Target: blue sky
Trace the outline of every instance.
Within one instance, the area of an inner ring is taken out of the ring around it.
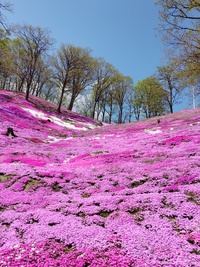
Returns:
[[[61,43],[67,43],[83,47],[88,47],[93,50],[92,55],[95,57],[102,57],[120,71],[123,75],[127,75],[131,77],[135,83],[139,80],[145,79],[156,71],[156,67],[163,64],[164,55],[162,42],[155,28],[158,26],[158,9],[155,5],[153,0],[10,0],[14,7],[13,13],[5,14],[10,23],[23,23],[50,29],[51,35],[56,41],[55,48],[59,47]]]
[[[162,56],[162,45],[159,37],[156,37],[157,32],[154,28],[158,25],[158,13],[153,0],[60,0],[11,0],[14,6],[14,10],[13,14],[6,15],[10,22],[17,23],[25,23],[50,29],[52,37],[56,40],[55,46],[59,47],[61,43],[69,43],[78,46],[91,48],[93,51],[92,55],[95,57],[102,57],[118,69],[121,73],[132,77],[135,82],[153,74],[156,70],[156,66],[160,65]]]

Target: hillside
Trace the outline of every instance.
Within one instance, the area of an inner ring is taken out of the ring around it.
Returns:
[[[200,267],[200,128],[200,109],[190,110],[160,117],[160,124],[157,123],[157,118],[120,125],[99,126],[96,121],[65,110],[58,116],[56,106],[35,97],[30,97],[30,102],[25,101],[23,93],[0,91],[0,147],[0,267],[27,266],[105,267],[112,266],[128,267],[132,266],[139,267],[151,266]],[[6,136],[7,127],[12,127],[17,137]]]

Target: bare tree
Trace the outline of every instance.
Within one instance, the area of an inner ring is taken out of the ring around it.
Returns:
[[[189,77],[188,83],[194,83],[199,80],[200,66],[200,37],[199,33],[200,25],[200,0],[157,0],[156,3],[159,7],[159,16],[160,22],[159,29],[163,37],[163,41],[167,46],[167,56],[171,58],[175,58],[181,69],[182,76]]]
[[[104,96],[101,102],[102,102],[102,121],[104,121],[110,123],[112,122],[112,118],[114,114],[117,109],[117,103],[115,97],[115,89],[112,83],[107,89],[108,90],[104,91]]]
[[[34,76],[34,81],[32,86],[31,89],[30,93],[35,95],[39,97],[40,97],[43,89],[45,85],[45,84],[49,83],[53,75],[51,70],[48,65],[48,61],[41,59],[39,59]]]
[[[158,71],[157,76],[158,79],[161,83],[166,93],[166,100],[169,106],[170,113],[173,113],[173,108],[175,104],[177,104],[180,97],[180,95],[185,86],[184,85],[181,78],[179,77],[179,73],[177,70],[176,65],[172,64],[158,67]]]
[[[92,84],[93,80],[94,67],[95,63],[94,59],[90,56],[90,51],[87,49],[83,49],[80,53],[80,61],[75,68],[71,71],[70,75],[69,90],[69,97],[70,99],[68,107],[69,110],[72,110],[73,108],[74,103],[76,99],[86,88]]]
[[[123,122],[123,115],[124,105],[126,100],[126,96],[130,88],[131,89],[133,85],[133,83],[132,79],[128,76],[124,76],[120,74],[117,75],[114,85],[115,90],[114,97],[117,103],[119,112],[118,115],[118,122],[119,124]]]
[[[134,92],[133,87],[129,87],[131,88],[128,88],[128,91],[126,95],[125,102],[126,106],[125,111],[126,113],[124,117],[124,121],[132,122],[132,118],[135,113],[135,109],[133,101],[134,96]]]
[[[13,5],[9,2],[5,2],[0,0],[0,25],[3,29],[7,31],[8,29],[7,19],[6,18],[4,14],[2,13],[7,12],[12,12],[13,8]]]
[[[0,80],[1,88],[4,89],[6,88],[6,84],[12,72],[12,61],[10,44],[11,40],[8,38],[8,34],[2,29],[0,29]]]
[[[86,86],[90,79],[91,66],[90,63],[91,58],[89,49],[78,47],[72,45],[66,44],[62,44],[60,48],[58,49],[56,54],[51,58],[51,64],[54,75],[54,80],[58,88],[61,92],[58,104],[58,110],[57,108],[58,113],[61,113],[61,107],[65,93],[71,94],[71,98],[69,106],[69,109],[72,109],[75,99]]]
[[[17,58],[18,64],[19,75],[24,77],[23,78],[26,82],[26,100],[28,100],[31,87],[34,81],[34,77],[37,69],[37,65],[38,65],[41,59],[51,47],[53,43],[53,39],[49,35],[50,33],[48,29],[43,29],[39,27],[35,27],[30,25],[16,25],[12,30],[16,36],[20,39],[20,51],[18,51],[19,58]]]
[[[117,71],[111,64],[106,62],[103,58],[98,58],[96,62],[97,63],[96,65],[94,77],[94,84],[92,88],[92,104],[93,102],[92,109],[92,118],[95,118],[95,114],[100,114],[102,104],[105,100],[105,96],[110,87],[114,81]]]

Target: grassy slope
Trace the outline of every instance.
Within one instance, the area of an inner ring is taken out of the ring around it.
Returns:
[[[35,261],[43,255],[45,263],[48,258],[51,262],[58,261],[63,267],[66,260],[68,266],[137,266],[199,266],[200,256],[200,179],[199,171],[200,163],[200,113],[199,109],[186,111],[161,117],[161,123],[157,124],[157,118],[121,125],[112,125],[100,127],[96,127],[97,122],[66,110],[56,120],[55,106],[40,99],[32,97],[30,103],[25,102],[23,94],[0,91],[0,131],[1,135],[0,170],[0,244],[1,248],[0,257],[0,266],[17,266],[15,262],[26,262],[30,254],[30,246],[43,242],[48,245],[49,250],[54,243],[65,248],[58,256],[53,255],[45,257],[44,248],[38,247],[38,255],[32,255]],[[12,127],[18,137],[13,139],[5,135],[7,127]],[[33,116],[29,109],[45,113],[47,117],[43,117]],[[10,250],[11,246],[22,243],[27,254],[20,249]],[[27,262],[28,266],[35,266],[35,263]]]

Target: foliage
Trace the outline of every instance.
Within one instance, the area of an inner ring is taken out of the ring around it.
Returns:
[[[18,65],[21,71],[19,75],[23,76],[22,80],[26,82],[26,100],[28,100],[31,87],[34,82],[34,76],[39,66],[40,69],[42,62],[42,57],[50,48],[53,43],[52,37],[50,38],[48,29],[43,29],[40,27],[34,27],[30,25],[16,25],[12,30],[19,39],[20,41],[20,49],[19,51],[20,55],[17,59],[19,64]]]
[[[172,63],[164,66],[160,66],[156,69],[158,69],[157,74],[157,78],[160,82],[162,85],[162,86],[166,93],[165,95],[166,97],[166,101],[168,104],[170,112],[173,113],[173,109],[175,104],[177,103],[180,98],[180,95],[182,91],[186,85],[183,83],[183,79],[181,78],[180,77],[179,71],[177,70],[177,66],[171,62]]]
[[[110,108],[109,119],[109,121],[111,121],[113,105],[113,90],[112,85],[118,72],[111,64],[107,62],[102,58],[97,58],[96,60],[96,64],[94,72],[94,83],[92,87],[91,94],[92,103],[91,108],[91,117],[99,119],[100,113],[102,112],[105,116],[105,110],[107,103]]]
[[[166,93],[163,89],[161,84],[156,78],[152,76],[141,81],[138,81],[136,85],[134,87],[134,106],[136,110],[136,111],[141,110],[143,114],[144,113],[146,118],[148,118],[161,115],[165,112],[165,101]]]
[[[61,90],[61,92],[58,107],[58,112],[60,113],[64,95],[66,93],[71,94],[71,98],[70,103],[68,108],[71,110],[73,107],[74,102],[77,97],[85,88],[91,81],[92,77],[93,63],[92,57],[90,55],[91,51],[89,49],[85,49],[80,47],[76,47],[72,45],[63,44],[57,51],[55,55],[51,57],[51,63],[53,71],[53,77],[56,82],[57,87]]]
[[[10,74],[12,70],[12,61],[11,56],[10,41],[11,41],[7,33],[3,31],[4,30],[0,28],[0,67],[1,71],[0,75],[1,79],[0,80],[2,84],[1,85],[2,90],[5,86],[6,79]]]
[[[163,39],[166,44],[172,48],[167,53],[176,60],[180,67],[180,70],[183,76],[188,79],[188,84],[196,84],[199,79],[200,61],[199,63],[200,49],[200,40],[199,36],[200,26],[200,2],[197,0],[165,0],[163,1],[159,0],[155,3],[160,7],[159,13],[160,23],[160,30],[163,36]]]
[[[133,86],[133,82],[131,78],[128,76],[118,75],[115,80],[113,85],[114,89],[114,99],[115,99],[117,104],[119,108],[118,123],[122,123],[123,121],[123,114],[124,106],[127,94],[130,92]]]

